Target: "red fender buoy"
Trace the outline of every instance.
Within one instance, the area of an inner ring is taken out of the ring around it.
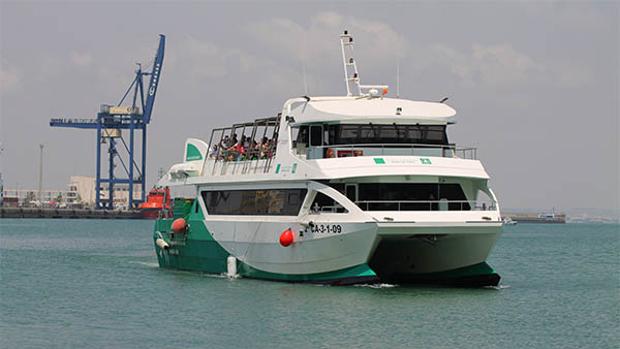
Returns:
[[[184,218],[179,218],[175,220],[174,220],[172,224],[171,230],[175,233],[181,233],[185,232],[187,228],[187,224]]]
[[[282,232],[279,238],[279,243],[284,247],[286,247],[290,245],[294,242],[294,233],[291,228],[287,228],[284,232]]]

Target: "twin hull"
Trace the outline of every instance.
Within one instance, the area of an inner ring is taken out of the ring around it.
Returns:
[[[338,284],[349,284],[374,282],[448,284],[464,286],[498,285],[500,277],[485,262],[501,230],[501,222],[487,221],[448,223],[380,222],[375,220],[354,222],[333,220],[326,214],[312,221],[295,217],[267,217],[204,217],[199,200],[195,200],[190,212],[185,216],[189,226],[185,232],[174,234],[170,229],[173,219],[161,219],[156,222],[154,240],[161,238],[169,245],[165,248],[155,245],[160,267],[216,273],[227,273],[227,257],[235,256],[239,275],[245,277],[284,281]],[[295,233],[294,243],[286,248],[278,243],[281,233],[290,227]]]

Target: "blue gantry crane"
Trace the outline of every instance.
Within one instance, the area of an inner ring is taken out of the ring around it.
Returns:
[[[145,199],[146,183],[147,133],[147,126],[150,122],[158,85],[162,70],[165,46],[165,36],[160,34],[159,43],[151,71],[143,71],[141,64],[138,64],[134,79],[118,104],[114,105],[102,104],[96,119],[77,119],[55,118],[50,120],[50,127],[58,127],[96,130],[96,208],[114,209],[114,185],[119,184],[127,184],[128,198],[128,208],[135,208]],[[108,143],[107,176],[102,174],[102,146]],[[136,154],[136,136],[141,131],[141,152]],[[141,186],[141,194],[139,199],[134,199],[134,187],[137,183]],[[117,175],[115,170],[117,166],[117,162],[121,164],[125,175]],[[128,130],[129,141],[128,145],[123,136],[123,130]],[[123,105],[132,92],[131,105]],[[148,86],[144,86],[144,77],[151,77]],[[103,200],[101,193],[108,190],[107,200]]]

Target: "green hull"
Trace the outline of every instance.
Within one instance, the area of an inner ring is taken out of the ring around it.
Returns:
[[[389,278],[378,275],[366,264],[329,272],[313,274],[284,274],[272,273],[256,269],[238,260],[237,269],[239,275],[243,277],[278,281],[316,283],[342,285],[376,282],[384,282],[404,284],[409,283],[435,284],[473,287],[486,286],[494,286],[498,284],[500,277],[487,263],[483,263],[453,270],[436,273],[424,274],[390,275]],[[155,226],[154,240],[161,237],[171,246],[165,250],[155,244],[156,251],[160,267],[165,268],[220,274],[227,273],[227,258],[231,255],[211,236],[204,223],[204,218],[195,203],[185,212],[185,218],[189,225],[188,232],[183,234],[171,234],[170,230],[173,219],[160,219],[156,221]]]
[[[181,241],[174,238],[165,238],[173,247],[165,251],[156,246],[159,265],[164,268],[222,274],[227,273],[227,258],[231,255],[214,240],[191,240]],[[378,281],[376,274],[365,264],[350,268],[326,273],[295,275],[291,274],[279,274],[262,271],[252,267],[240,261],[237,261],[238,274],[243,277],[278,281],[318,283],[343,285]],[[199,222],[194,222],[193,227],[197,226]]]

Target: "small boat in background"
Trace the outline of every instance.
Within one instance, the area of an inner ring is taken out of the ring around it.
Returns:
[[[160,187],[154,186],[151,190],[148,195],[146,201],[140,204],[139,209],[143,217],[147,219],[157,219],[160,215],[160,211],[166,215],[170,212],[171,206],[171,199],[169,187]]]
[[[503,225],[516,225],[517,223],[518,222],[513,220],[509,217],[504,217],[502,221]]]

